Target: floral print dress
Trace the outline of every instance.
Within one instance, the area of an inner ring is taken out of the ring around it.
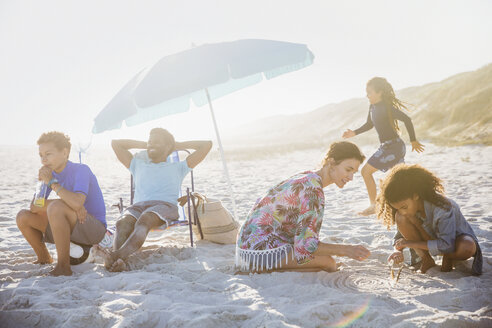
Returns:
[[[310,261],[313,257],[312,253],[316,251],[319,241],[318,235],[322,222],[325,203],[321,177],[312,171],[307,171],[295,175],[270,189],[264,197],[258,200],[250,212],[238,235],[236,250],[236,265],[244,270],[269,269],[280,267],[283,258],[288,258],[287,254],[292,253],[292,258],[295,258],[298,264],[304,264]]]

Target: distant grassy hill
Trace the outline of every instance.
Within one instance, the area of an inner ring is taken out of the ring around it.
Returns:
[[[480,69],[472,72],[462,73],[451,77],[440,82],[428,84],[420,87],[403,89],[399,94],[403,98],[415,104],[419,109],[412,117],[421,136],[437,143],[453,145],[482,143],[480,144],[492,145],[492,63]]]
[[[396,95],[402,100],[411,104],[409,113],[414,123],[418,139],[446,145],[481,144],[492,145],[492,63],[475,71],[458,74],[439,82],[398,90]],[[229,150],[254,147],[266,150],[275,149],[282,151],[325,146],[335,140],[339,140],[343,131],[347,128],[355,129],[365,122],[368,110],[368,102],[366,98],[356,98],[339,103],[327,105],[310,112],[301,114],[276,116],[260,120],[237,129],[234,135],[227,136],[226,141]],[[362,144],[379,142],[374,129],[352,139],[357,143]],[[404,140],[409,141],[404,125],[400,124]]]

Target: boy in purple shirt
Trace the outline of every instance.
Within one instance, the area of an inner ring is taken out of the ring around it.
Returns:
[[[35,252],[38,258],[34,263],[47,264],[54,262],[44,242],[55,243],[58,257],[58,262],[50,274],[55,276],[72,274],[69,255],[70,241],[87,245],[98,244],[103,238],[106,231],[106,211],[103,197],[96,178],[87,165],[71,163],[68,159],[71,146],[69,137],[59,132],[49,132],[44,134],[37,140],[42,166],[39,171],[38,179],[48,185],[47,198],[52,190],[58,195],[59,199],[47,200],[43,207],[35,206],[32,202],[29,210],[21,210],[17,215],[16,221],[20,230]]]

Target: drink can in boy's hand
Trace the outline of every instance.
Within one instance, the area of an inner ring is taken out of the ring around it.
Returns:
[[[40,207],[44,207],[47,193],[47,189],[48,187],[44,182],[40,181],[39,181],[37,185],[36,191],[33,204],[36,206]]]

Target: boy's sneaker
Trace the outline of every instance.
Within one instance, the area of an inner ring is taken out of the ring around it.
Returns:
[[[70,257],[75,258],[79,258],[83,256],[84,252],[83,248],[80,246],[71,242],[70,243]]]
[[[102,240],[99,244],[101,247],[106,248],[112,248],[113,245],[114,233],[112,230],[108,229],[107,230]]]

